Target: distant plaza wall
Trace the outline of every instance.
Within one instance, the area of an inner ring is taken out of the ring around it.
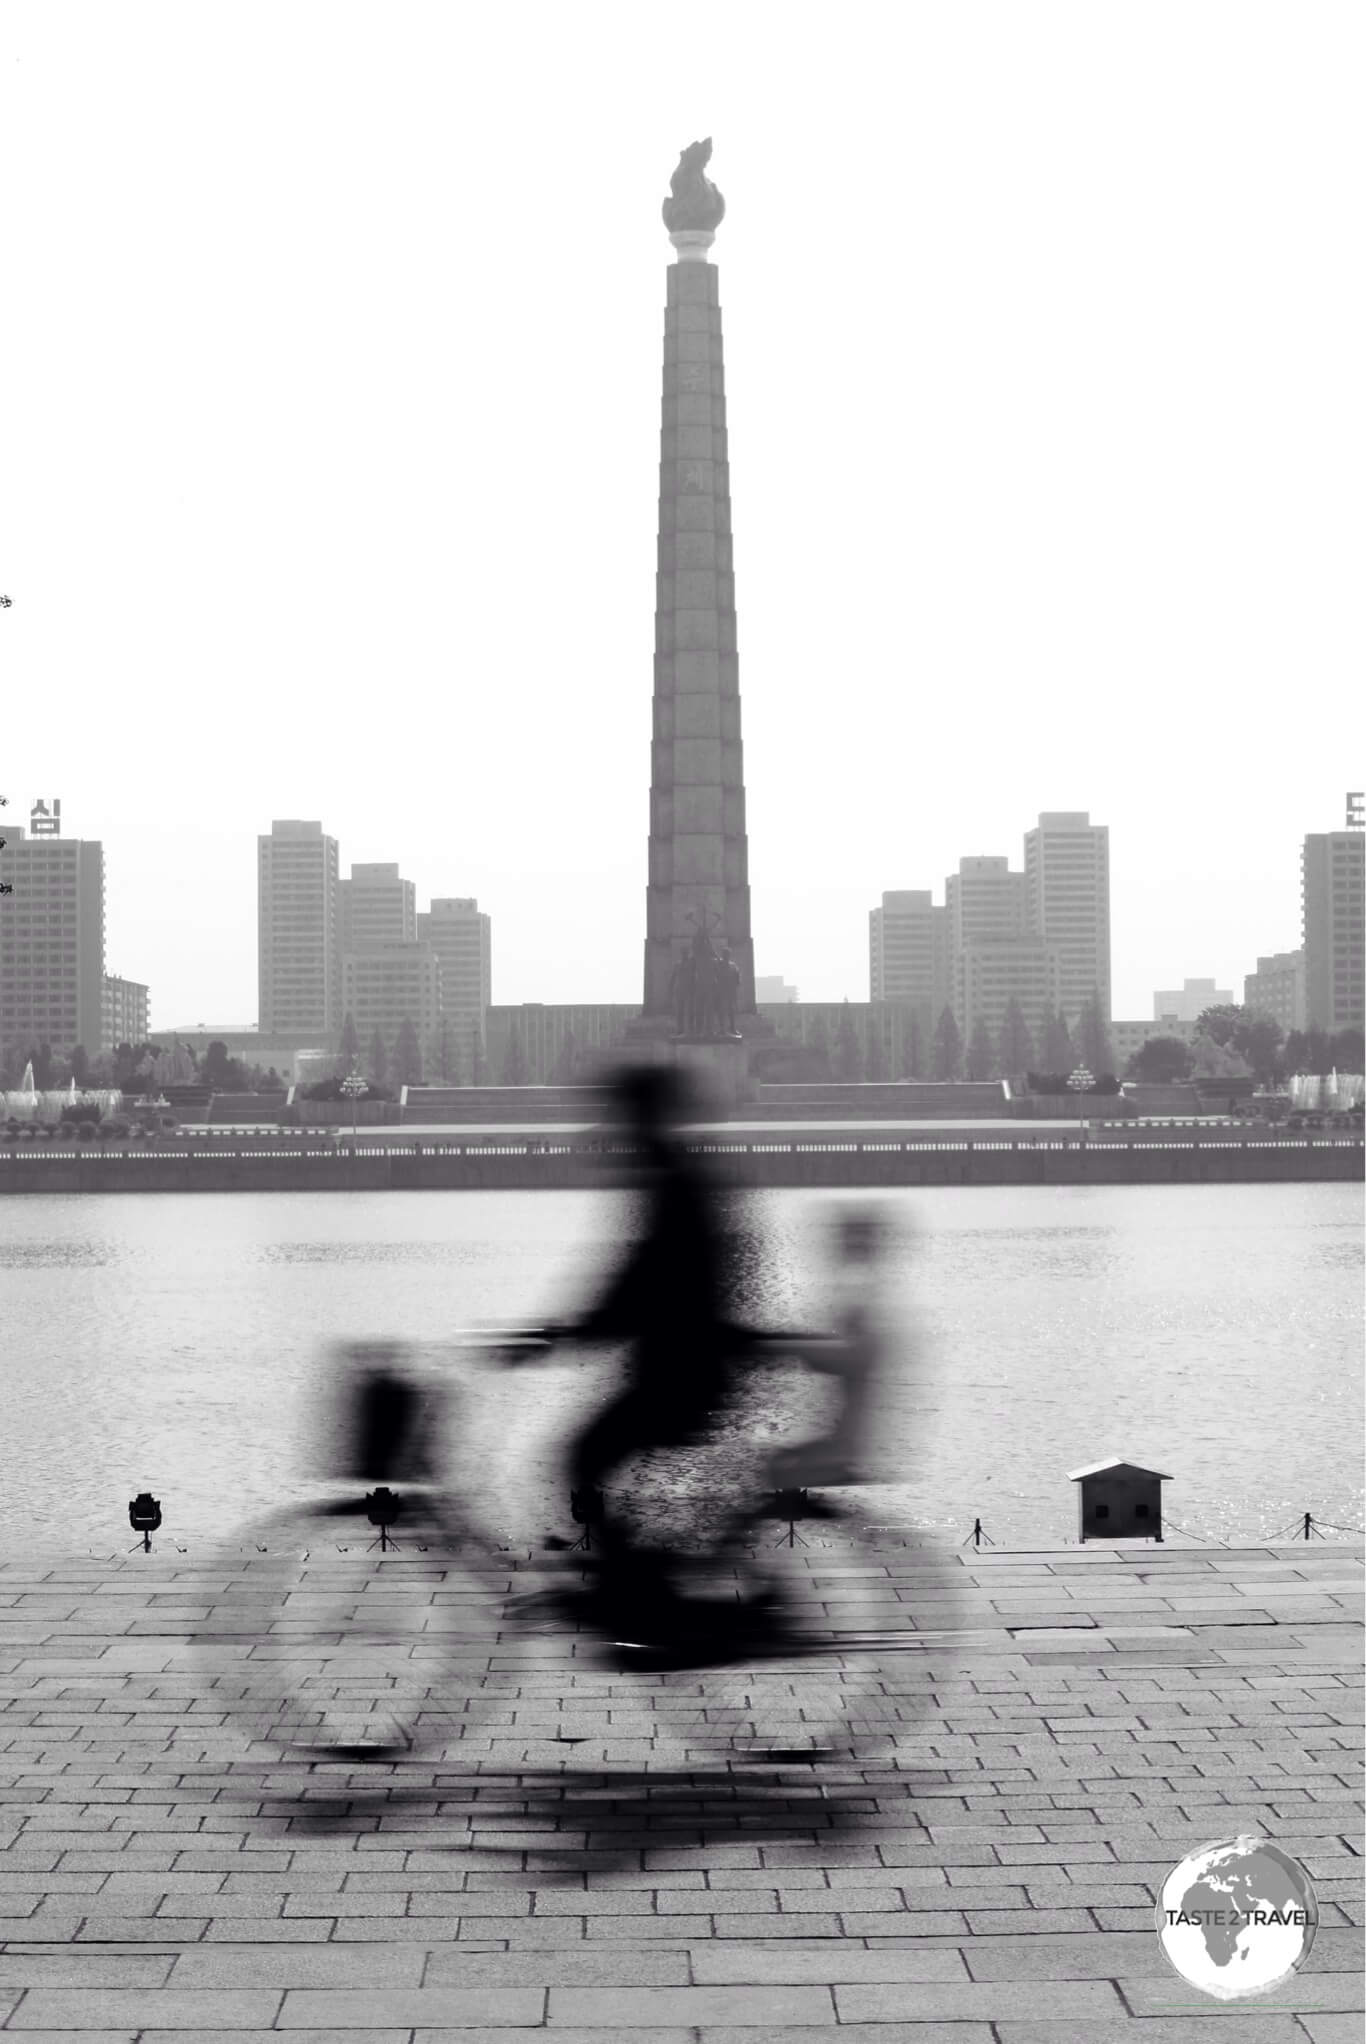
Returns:
[[[774,1032],[755,1053],[755,1076],[777,1080],[841,1076],[876,1080],[931,1075],[934,1020],[929,1002],[783,1002],[758,1004],[758,1018]],[[641,1011],[639,1003],[490,1005],[486,1016],[486,1063],[490,1083],[559,1084],[591,1081],[605,1065],[628,1051],[627,1032]]]

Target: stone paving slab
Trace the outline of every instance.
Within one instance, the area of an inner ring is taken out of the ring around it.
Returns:
[[[113,2044],[285,2036],[305,2044],[468,2044],[538,2037],[571,2044],[621,2037],[647,2044],[1118,2044],[1354,2044],[1362,2029],[1360,1550],[1322,1545],[1238,1551],[1131,1547],[962,1556],[892,1545],[848,1556],[814,1551],[807,1565],[832,1615],[857,1581],[869,1652],[900,1710],[893,1749],[858,1763],[663,1766],[646,1715],[600,1676],[522,1670],[507,1695],[526,1728],[517,1766],[500,1722],[479,1743],[378,1767],[312,1766],[232,1745],[212,1682],[185,1643],[207,1621],[222,1633],[225,1674],[258,1620],[219,1569],[176,1554],[0,1564],[0,2033]],[[1151,1926],[1156,1892],[1178,1857],[1240,1829],[1266,1833],[1305,1864],[1320,1896],[1321,1930],[1301,1975],[1265,2000],[1220,2004],[1189,1989],[1166,1966]],[[405,1577],[435,1613],[454,1600],[439,1561]]]

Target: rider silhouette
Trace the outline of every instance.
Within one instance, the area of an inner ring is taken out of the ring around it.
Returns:
[[[559,1331],[579,1341],[624,1341],[630,1344],[624,1385],[614,1400],[583,1429],[569,1448],[569,1481],[574,1491],[599,1490],[605,1477],[639,1451],[684,1443],[700,1435],[730,1388],[739,1342],[723,1311],[723,1239],[709,1186],[679,1140],[678,1129],[689,1102],[676,1067],[660,1065],[625,1070],[612,1083],[609,1096],[633,1137],[645,1163],[648,1210],[645,1230],[596,1304],[574,1326]],[[639,1624],[648,1615],[657,1634],[665,1598],[664,1557],[634,1548],[608,1512],[600,1530],[603,1600],[621,1620]]]

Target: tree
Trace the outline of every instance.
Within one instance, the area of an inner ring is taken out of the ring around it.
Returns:
[[[1332,1035],[1329,1041],[1329,1054],[1332,1066],[1339,1071],[1357,1075],[1362,1074],[1366,1055],[1366,1048],[1363,1041],[1363,1028],[1359,1025],[1350,1025]]]
[[[980,1015],[976,1019],[970,1036],[967,1053],[966,1068],[967,1077],[971,1080],[982,1081],[991,1077],[994,1054],[990,1033],[985,1018]]]
[[[201,1082],[217,1091],[229,1091],[230,1067],[231,1062],[226,1046],[222,1041],[214,1040],[205,1049],[200,1072]]]
[[[1231,1042],[1221,1046],[1211,1038],[1198,1032],[1192,1046],[1192,1076],[1201,1079],[1247,1078],[1250,1068]]]
[[[158,1087],[193,1085],[196,1079],[195,1062],[187,1047],[175,1041],[170,1049],[159,1050],[153,1063],[152,1076]],[[215,1079],[215,1091],[242,1091],[250,1089],[251,1080],[246,1067],[240,1060],[228,1059],[224,1047],[217,1045],[224,1054]]]
[[[90,1074],[90,1060],[83,1044],[77,1044],[72,1052],[71,1063],[71,1078],[79,1089],[88,1086]]]
[[[834,1055],[836,1077],[843,1081],[859,1081],[863,1075],[863,1056],[851,1009],[846,997],[842,1007]]]
[[[115,1048],[113,1055],[114,1075],[117,1082],[121,1083],[133,1077],[137,1069],[141,1053],[147,1046],[135,1047],[126,1041],[121,1041]]]
[[[206,1047],[198,1072],[198,1081],[218,1093],[246,1092],[252,1089],[253,1081],[245,1062],[230,1057],[223,1042],[214,1041]],[[177,1044],[171,1052],[157,1051],[151,1074],[157,1085],[194,1083],[196,1075],[187,1049]]]
[[[405,1014],[401,1019],[396,1041],[392,1073],[393,1082],[399,1086],[420,1084],[422,1076],[422,1056],[416,1028],[411,1018]]]
[[[1222,1049],[1231,1051],[1243,1059],[1259,1081],[1265,1084],[1275,1080],[1284,1065],[1283,1032],[1274,1018],[1260,1011],[1231,1003],[1222,1003],[1206,1009],[1198,1019],[1197,1034]]]
[[[1083,1007],[1077,1023],[1076,1036],[1076,1051],[1080,1062],[1090,1070],[1095,1078],[1114,1073],[1114,1057],[1102,1008],[1098,990],[1093,990]]]
[[[552,1083],[569,1085],[577,1082],[578,1045],[572,1026],[567,1026],[552,1073]]]
[[[902,1039],[899,1077],[910,1080],[919,1079],[924,1076],[924,1040],[919,1011],[913,1008],[910,1013]]]
[[[1233,1038],[1243,1019],[1245,1011],[1241,1005],[1232,1003],[1220,1003],[1212,1006],[1201,1012],[1196,1021],[1196,1036],[1202,1035],[1221,1047],[1226,1046]]]
[[[1125,1076],[1136,1081],[1153,1084],[1169,1084],[1182,1082],[1188,1078],[1194,1063],[1194,1054],[1191,1047],[1179,1038],[1158,1035],[1148,1039],[1129,1059]]]
[[[1075,1067],[1076,1057],[1071,1036],[1065,1017],[1058,1011],[1046,1011],[1042,1023],[1038,1053],[1040,1065],[1049,1072],[1069,1072]]]
[[[486,1085],[488,1080],[488,1071],[482,1024],[477,1016],[470,1025],[469,1040],[470,1086],[479,1087]]]
[[[865,1076],[871,1082],[883,1082],[889,1077],[888,1057],[878,1017],[874,1013],[869,1026]]]
[[[999,1064],[1002,1075],[1008,1078],[1022,1075],[1028,1071],[1033,1062],[1034,1044],[1022,1007],[1017,997],[1012,996],[1007,1005],[1001,1028],[998,1047]]]
[[[941,1082],[957,1078],[960,1069],[962,1053],[961,1034],[951,1008],[946,1005],[941,1012],[935,1031],[934,1044],[934,1077]]]
[[[359,1038],[353,1014],[348,1009],[341,1033],[339,1055],[334,1069],[338,1077],[345,1077],[356,1069],[359,1059]]]
[[[367,1057],[368,1075],[375,1085],[380,1086],[386,1082],[388,1065],[386,1049],[380,1029],[376,1024],[370,1043]]]
[[[1253,1010],[1245,1012],[1243,1023],[1235,1034],[1234,1045],[1248,1064],[1260,1084],[1274,1084],[1280,1074],[1284,1032],[1274,1017]]]
[[[523,1086],[528,1083],[529,1071],[519,1023],[515,1019],[510,1025],[504,1053],[501,1080],[502,1086]]]

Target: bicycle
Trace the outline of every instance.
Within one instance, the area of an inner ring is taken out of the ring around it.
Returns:
[[[440,1482],[441,1469],[397,1489],[354,1482],[328,1496],[290,1505],[250,1528],[218,1559],[224,1580],[195,1641],[200,1676],[252,1755],[372,1765],[419,1757],[483,1766],[627,1761],[647,1769],[750,1760],[859,1759],[891,1748],[903,1716],[893,1683],[872,1657],[887,1632],[885,1575],[866,1555],[866,1537],[853,1518],[821,1510],[818,1533],[799,1533],[805,1500],[735,1487],[694,1552],[671,1552],[668,1618],[649,1640],[626,1638],[604,1615],[590,1501],[582,1501],[582,1538],[553,1547],[508,1549]],[[550,1346],[540,1332],[478,1333],[463,1343],[494,1363],[540,1359]],[[771,1362],[817,1337],[764,1336],[753,1344]]]

